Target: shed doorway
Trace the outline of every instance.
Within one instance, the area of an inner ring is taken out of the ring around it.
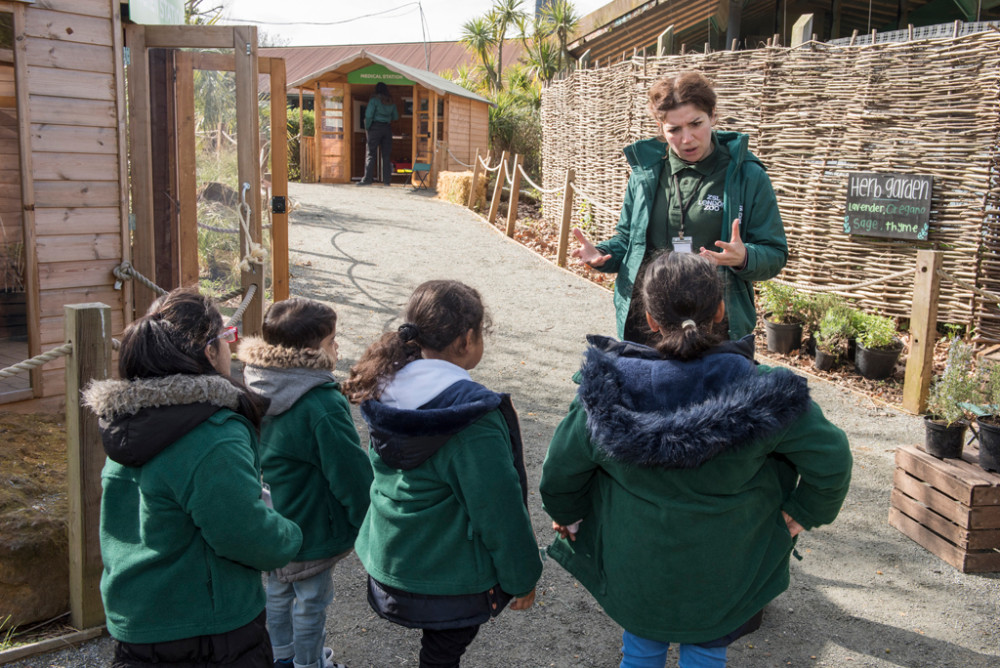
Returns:
[[[413,126],[414,86],[389,85],[388,89],[399,114],[399,119],[392,123],[392,134],[393,138],[391,156],[393,182],[407,183],[412,172],[413,158]],[[365,116],[368,103],[375,90],[375,84],[368,85],[358,84],[351,86],[352,131],[350,135],[351,147],[351,162],[350,179],[355,182],[361,180],[365,173],[366,147]],[[380,181],[382,177],[381,156],[379,154],[375,172],[375,180]]]

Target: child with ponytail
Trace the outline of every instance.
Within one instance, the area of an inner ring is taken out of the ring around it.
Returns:
[[[487,321],[478,291],[457,281],[436,280],[419,285],[406,306],[404,324],[372,345],[353,369],[344,389],[351,401],[359,403],[370,432],[369,454],[374,470],[370,507],[356,543],[357,554],[369,574],[368,601],[379,616],[406,627],[423,629],[419,662],[420,668],[455,667],[483,623],[499,614],[509,601],[513,610],[525,610],[534,603],[534,588],[542,568],[527,508],[527,488],[519,428],[509,395],[495,393],[472,380],[468,372],[482,359]]]
[[[848,489],[852,460],[845,433],[827,421],[809,395],[806,380],[787,371],[754,365],[752,337],[730,342],[713,333],[725,314],[722,286],[714,264],[694,254],[664,253],[650,263],[643,288],[645,314],[656,347],[591,335],[578,394],[553,437],[543,467],[540,492],[558,537],[547,551],[588,589],[608,614],[624,628],[622,668],[664,668],[669,643],[680,643],[680,668],[725,667],[728,643],[760,626],[764,606],[789,586],[789,558],[799,533],[835,520]]]

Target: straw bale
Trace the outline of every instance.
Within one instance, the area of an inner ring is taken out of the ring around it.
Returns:
[[[656,125],[646,110],[648,87],[657,79],[689,68],[703,72],[714,84],[718,97],[717,128],[748,133],[750,148],[766,166],[776,192],[789,243],[790,259],[780,278],[832,289],[913,268],[917,249],[934,248],[944,252],[944,269],[962,281],[1000,295],[1000,202],[1000,33],[988,32],[956,38],[849,47],[814,43],[797,49],[775,48],[632,59],[603,68],[581,70],[544,88],[542,101],[542,170],[545,185],[562,183],[567,169],[575,166],[577,187],[616,212],[621,206],[630,170],[621,150],[628,143],[657,134]],[[925,242],[845,235],[843,231],[848,174],[852,172],[895,172],[933,175],[929,241]],[[984,341],[1000,341],[1000,308],[959,285],[943,280],[939,305],[939,320],[969,324]],[[914,278],[908,276],[847,293],[864,309],[908,318]],[[574,200],[574,224],[582,225],[595,240],[612,236],[619,216],[599,210],[580,196]],[[543,195],[543,214],[552,221],[561,209],[561,192]]]
[[[464,205],[468,204],[468,197],[472,182],[473,173],[469,171],[455,172],[443,171],[438,175],[437,192],[438,198]],[[481,178],[477,186],[474,207],[481,210],[485,206],[486,194],[486,179]]]

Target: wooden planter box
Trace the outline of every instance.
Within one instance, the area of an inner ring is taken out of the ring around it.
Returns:
[[[978,449],[967,445],[961,459],[938,459],[913,446],[902,446],[895,451],[896,466],[889,518],[890,524],[937,556],[963,572],[1000,572],[1000,475],[985,471],[977,465]]]

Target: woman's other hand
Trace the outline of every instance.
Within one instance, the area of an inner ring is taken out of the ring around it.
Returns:
[[[579,260],[581,264],[586,264],[595,268],[603,266],[613,256],[603,254],[593,245],[582,231],[578,228],[573,228],[573,234],[582,247],[572,251],[571,255]]]
[[[703,247],[700,248],[699,255],[713,262],[718,265],[735,267],[741,269],[745,266],[747,255],[747,250],[741,239],[739,229],[739,219],[735,219],[732,224],[731,240],[728,242],[718,241],[714,244],[720,248],[721,252],[710,251]]]
[[[535,598],[535,589],[534,589],[523,597],[515,597],[509,607],[513,610],[526,610],[533,606]]]
[[[790,534],[793,538],[803,531],[804,531],[804,527],[795,520],[786,512],[782,510],[782,515],[785,521]]]

